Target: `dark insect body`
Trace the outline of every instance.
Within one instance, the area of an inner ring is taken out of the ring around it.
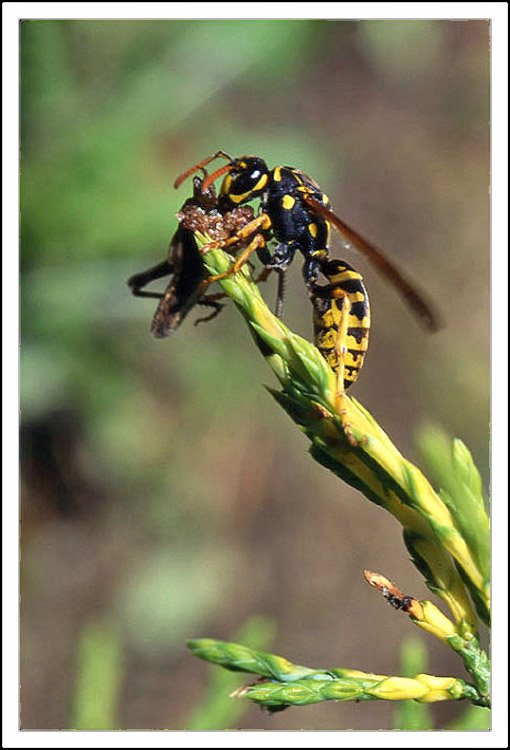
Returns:
[[[151,324],[151,331],[156,338],[165,337],[176,331],[188,313],[197,305],[213,308],[212,314],[195,322],[209,320],[218,315],[223,306],[219,301],[225,296],[221,294],[205,294],[208,285],[208,273],[203,261],[203,257],[197,246],[194,234],[196,230],[209,234],[214,241],[221,242],[238,232],[253,219],[253,209],[248,206],[238,207],[222,214],[218,211],[216,194],[213,184],[204,190],[202,178],[195,177],[193,181],[193,196],[186,201],[177,216],[179,225],[170,242],[167,259],[145,271],[135,274],[127,282],[133,294],[137,296],[155,298],[160,300]],[[143,290],[147,284],[168,275],[170,279],[164,293]]]

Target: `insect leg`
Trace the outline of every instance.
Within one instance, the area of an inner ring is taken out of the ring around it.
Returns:
[[[255,281],[256,284],[267,281],[268,277],[269,277],[273,270],[273,269],[265,267],[256,278]]]
[[[285,259],[281,258],[278,263],[283,263],[285,267],[281,267],[271,264],[272,259],[267,247],[266,239],[263,233],[271,227],[271,221],[267,214],[263,213],[250,222],[235,235],[224,241],[209,243],[202,248],[201,252],[205,253],[214,248],[226,248],[238,244],[257,232],[247,247],[241,252],[228,272],[208,277],[202,282],[204,290],[212,283],[223,279],[239,271],[248,260],[252,253],[256,252],[258,257],[266,267],[255,280],[257,284],[267,279],[272,270],[278,270],[278,287],[275,314],[279,319],[282,314],[285,290],[285,280],[284,276],[285,268],[293,257],[296,249],[285,245]]]
[[[214,308],[212,313],[206,316],[197,319],[194,323],[195,326],[203,322],[207,322],[217,317],[225,305],[217,301],[217,298],[221,298],[227,295],[219,294],[217,295],[206,295],[197,303],[200,305]]]
[[[197,303],[204,306],[213,306],[218,300],[223,299],[227,297],[226,293],[221,292],[219,293],[204,295]]]
[[[238,272],[247,261],[251,254],[256,251],[260,247],[265,244],[265,239],[262,234],[256,234],[249,244],[237,258],[230,269],[224,273],[211,276],[201,282],[204,290],[212,283],[226,278]],[[210,248],[215,247],[222,247],[222,243],[211,243]]]
[[[275,310],[275,315],[278,319],[282,318],[283,309],[285,297],[286,287],[286,274],[285,270],[279,269],[277,271],[278,284],[277,287],[277,296]]]
[[[266,230],[271,226],[271,222],[267,214],[261,214],[241,229],[237,234],[232,236],[225,240],[217,241],[213,241],[203,246],[200,251],[203,255],[213,249],[226,249],[247,239],[256,232],[258,232],[249,244],[237,258],[229,271],[222,274],[209,277],[202,282],[204,289],[214,282],[225,278],[239,271],[242,266],[247,262],[250,255],[254,252],[260,253],[266,245],[265,239],[260,230]]]
[[[218,293],[205,295],[198,301],[199,305],[211,307],[215,308],[214,312],[208,316],[197,319],[194,324],[195,326],[199,323],[209,321],[215,318],[221,311],[225,305],[220,303],[218,300],[223,299],[227,296],[225,293]],[[254,280],[256,284],[266,281],[273,270],[265,268],[261,272],[255,280]]]
[[[345,357],[347,353],[347,341],[349,314],[351,310],[351,302],[345,293],[336,299],[341,300],[342,304],[335,342],[335,350],[337,361],[337,367],[335,368],[336,384],[336,405],[342,424],[345,435],[351,446],[356,447],[358,444],[352,433],[349,423],[346,418],[345,399]]]
[[[134,296],[161,299],[165,296],[161,293],[143,291],[143,289],[148,283],[168,275],[174,272],[174,266],[166,260],[142,272],[133,275],[128,279],[127,283],[131,291]]]
[[[262,213],[247,224],[234,235],[228,239],[217,243],[211,243],[211,247],[218,247],[227,248],[233,245],[235,245],[255,234],[255,232],[260,233],[260,230],[268,230],[271,226],[271,221],[268,215],[264,213]],[[209,246],[206,245],[202,250],[202,252],[207,252]]]

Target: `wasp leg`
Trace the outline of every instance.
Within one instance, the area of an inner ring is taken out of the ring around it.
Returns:
[[[254,280],[256,284],[258,284],[262,282],[266,282],[273,270],[273,269],[265,267],[256,278],[255,280]]]
[[[143,291],[143,287],[153,281],[164,277],[174,272],[174,266],[166,260],[142,272],[133,275],[128,279],[127,283],[131,291],[134,296],[161,299],[165,296],[161,293]]]
[[[257,284],[266,280],[273,270],[278,271],[278,286],[275,313],[276,317],[281,318],[283,309],[285,290],[285,282],[284,273],[286,268],[294,256],[296,248],[288,246],[281,246],[279,256],[275,259],[269,253],[265,236],[260,230],[267,231],[271,225],[271,221],[267,214],[261,214],[243,228],[235,235],[223,241],[207,243],[200,252],[205,253],[214,248],[221,248],[226,249],[247,239],[255,232],[257,232],[249,244],[237,258],[229,271],[222,274],[214,275],[202,282],[205,290],[212,283],[223,279],[239,271],[244,264],[248,262],[251,254],[256,251],[258,258],[266,267],[255,280]]]
[[[345,356],[347,352],[347,336],[349,315],[351,308],[351,304],[346,294],[341,295],[342,305],[341,313],[337,329],[337,335],[335,341],[335,350],[337,361],[337,365],[335,369],[336,381],[336,406],[341,420],[344,433],[349,443],[353,447],[357,447],[358,444],[352,433],[351,427],[346,417],[345,400],[346,396],[344,383],[345,363]]]
[[[267,246],[267,242],[257,249],[257,256],[260,261],[265,267],[263,274],[265,270],[269,274],[273,270],[270,265],[271,264],[272,256]]]
[[[224,305],[218,302],[218,300],[223,299],[227,296],[225,293],[217,293],[213,294],[205,295],[199,300],[198,304],[215,308],[214,312],[208,316],[196,320],[194,324],[195,325],[202,322],[206,322],[212,320],[220,313],[224,306]],[[254,281],[258,284],[267,280],[272,271],[270,268],[264,268]],[[204,281],[208,282],[209,278]]]
[[[286,291],[286,282],[285,271],[271,268],[266,266],[255,279],[256,284],[267,281],[267,279],[274,270],[278,274],[277,295],[275,306],[275,315],[278,319],[282,318],[283,309]]]
[[[266,243],[265,239],[262,234],[257,234],[250,243],[236,259],[231,268],[227,271],[221,274],[217,274],[209,277],[204,280],[201,283],[204,290],[212,283],[229,277],[238,272],[247,261],[251,254],[257,250]],[[212,243],[208,247],[207,245],[201,250],[208,249],[206,250],[212,249],[215,247],[223,247],[222,243]]]
[[[265,266],[254,280],[254,282],[258,285],[259,283],[266,282],[269,277],[274,269]],[[248,260],[247,265],[249,266],[251,273],[255,272],[256,268],[255,264]],[[257,248],[257,255],[260,260],[264,248]],[[262,261],[264,264],[265,265],[264,261]]]
[[[259,234],[261,230],[267,231],[271,226],[271,221],[268,215],[263,213],[251,221],[246,225],[235,235],[225,240],[210,243],[202,248],[202,252],[204,253],[213,248],[222,248],[226,249],[241,242],[241,241],[246,240],[256,233]]]
[[[275,315],[278,319],[282,319],[283,308],[285,299],[286,287],[286,274],[285,270],[279,269],[277,271],[278,280],[277,291],[277,296],[275,310]]]

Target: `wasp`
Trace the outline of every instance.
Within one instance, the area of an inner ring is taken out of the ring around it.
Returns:
[[[216,192],[213,184],[204,187],[204,181],[208,175],[204,168],[202,178],[195,176],[193,183],[193,195],[183,205],[177,216],[179,224],[170,242],[166,260],[150,268],[130,277],[127,283],[135,296],[160,299],[151,324],[151,331],[156,338],[166,337],[177,330],[190,310],[197,305],[214,308],[209,316],[197,319],[196,323],[209,320],[217,316],[224,306],[219,300],[223,298],[223,294],[205,294],[206,290],[209,285],[208,274],[194,237],[194,231],[199,230],[208,233],[215,241],[221,241],[233,234],[240,232],[254,218],[253,209],[248,206],[236,207],[222,215],[218,210]],[[143,288],[151,282],[169,275],[170,279],[164,293],[147,291]]]
[[[332,211],[329,199],[313,179],[297,168],[279,165],[270,169],[262,158],[255,156],[232,157],[223,151],[219,151],[182,173],[173,184],[177,188],[188,177],[218,158],[225,158],[227,163],[206,177],[202,184],[202,190],[207,191],[217,178],[224,176],[218,198],[218,208],[220,212],[230,211],[255,199],[260,199],[259,214],[235,235],[223,241],[212,243],[209,247],[228,247],[242,241],[246,246],[227,273],[210,278],[216,281],[238,271],[254,251],[266,268],[275,269],[284,274],[298,250],[304,258],[303,274],[310,296],[314,295],[320,274],[325,270],[330,259],[330,230],[332,225],[338,231],[346,249],[355,249],[364,254],[396,289],[422,324],[430,331],[437,330],[441,324],[439,316],[425,297],[381,249],[349,226]],[[281,313],[283,298],[278,298],[277,311]],[[270,240],[277,244],[272,251],[269,246]],[[207,251],[208,245],[202,251]]]

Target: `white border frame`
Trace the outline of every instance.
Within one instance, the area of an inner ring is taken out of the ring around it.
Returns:
[[[508,285],[508,141],[508,6],[505,2],[313,3],[172,3],[8,3],[3,3],[3,98],[4,108],[3,153],[4,161],[3,248],[3,350],[5,367],[3,386],[4,427],[3,589],[4,619],[3,644],[3,747],[260,747],[276,745],[282,747],[405,747],[410,744],[417,747],[508,747],[507,591],[508,537],[505,533],[508,521],[507,418],[508,349],[507,345]],[[19,138],[18,51],[19,20],[24,18],[187,19],[234,18],[400,19],[405,18],[488,19],[492,21],[491,44],[492,66],[492,317],[494,345],[492,349],[492,403],[498,406],[492,410],[492,489],[494,588],[503,594],[495,599],[493,639],[494,666],[493,730],[486,732],[408,732],[327,731],[173,732],[142,731],[130,732],[19,731],[18,726],[18,643],[18,489],[18,389],[19,321],[18,270],[19,218],[18,184],[19,178],[18,147]]]

